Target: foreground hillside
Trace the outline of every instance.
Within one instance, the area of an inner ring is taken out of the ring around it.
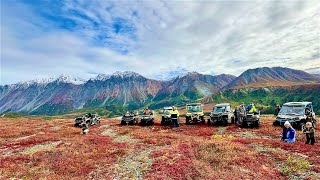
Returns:
[[[316,179],[320,178],[320,137],[316,137],[317,142],[314,146],[304,145],[304,135],[299,131],[296,144],[287,144],[279,141],[280,127],[272,127],[273,116],[263,116],[261,129],[241,129],[232,125],[225,127],[210,127],[203,125],[187,126],[183,123],[180,129],[159,126],[159,120],[153,127],[129,126],[119,126],[119,121],[112,119],[103,119],[101,125],[92,127],[88,135],[80,135],[80,129],[74,128],[72,119],[67,120],[57,119],[48,121],[37,117],[22,117],[14,119],[2,118],[0,125],[0,179],[16,178],[37,179],[125,179],[237,179],[289,179],[293,178]]]

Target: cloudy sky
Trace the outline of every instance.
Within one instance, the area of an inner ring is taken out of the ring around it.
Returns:
[[[167,79],[188,71],[195,71],[205,74],[211,74],[215,75],[223,73],[238,75],[248,68],[281,66],[303,70],[312,73],[320,73],[320,1],[288,1],[216,1],[206,0],[194,1],[190,0],[180,1],[148,0],[126,1],[80,0],[76,1],[68,0],[23,0],[2,0],[1,5],[1,73],[0,84],[9,84],[38,78],[42,78],[66,74],[86,79],[97,76],[98,73],[111,74],[116,71],[134,71],[150,78]]]

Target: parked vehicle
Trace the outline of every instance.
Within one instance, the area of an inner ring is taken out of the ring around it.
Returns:
[[[98,125],[100,124],[100,120],[101,118],[96,114],[92,115],[89,113],[82,116],[78,116],[80,117],[75,118],[75,122],[74,126],[77,127],[81,128],[81,124],[82,124],[86,123],[88,126]]]
[[[146,114],[141,113],[143,114],[141,115],[140,116],[140,122],[141,126],[152,125],[154,125],[154,111],[150,111],[150,113]]]
[[[202,109],[203,105],[200,103],[191,103],[186,105],[186,123],[187,125],[191,124],[195,124],[200,123],[205,124],[205,122],[203,108]]]
[[[171,125],[172,123],[170,112],[172,111],[172,107],[164,107],[162,113],[161,125]]]
[[[305,113],[307,108],[310,109],[312,118],[311,121],[313,125],[313,127],[316,127],[316,123],[314,110],[313,107],[312,102],[288,102],[284,104],[283,104],[277,117],[273,124],[274,125],[278,125],[283,126],[286,121],[288,121],[296,128],[300,130],[303,130],[305,126],[307,119],[307,117]]]
[[[245,117],[243,119],[243,123],[242,121],[241,127],[255,127],[259,128],[260,124],[260,111],[253,113],[251,113],[247,112]]]
[[[123,115],[121,121],[121,125],[134,125],[138,124],[139,120],[139,116],[137,111],[136,113],[131,113]]]
[[[213,110],[210,114],[210,116],[208,120],[208,125],[215,125],[222,124],[223,126],[227,126],[228,122],[229,124],[234,122],[234,111],[231,107],[230,103],[224,103],[222,104],[218,104],[214,106]]]

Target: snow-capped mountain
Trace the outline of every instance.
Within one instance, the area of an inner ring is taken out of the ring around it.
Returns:
[[[135,72],[116,72],[110,75],[100,74],[86,81],[79,78],[63,75],[57,77],[30,81],[9,85],[0,86],[0,113],[5,112],[23,112],[33,114],[57,114],[66,113],[76,109],[98,107],[102,107],[110,105],[125,106],[131,109],[136,109],[147,105],[152,108],[159,108],[170,105],[181,105],[187,102],[195,101],[226,89],[231,89],[245,87],[249,85],[268,85],[277,86],[282,83],[290,83],[294,84],[313,83],[320,82],[319,77],[300,71],[284,68],[258,68],[258,69],[246,71],[238,77],[225,74],[215,76],[202,74],[195,72],[191,72],[168,81],[161,81],[146,78]]]

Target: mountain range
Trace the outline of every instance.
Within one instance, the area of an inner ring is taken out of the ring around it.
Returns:
[[[303,71],[279,67],[270,68],[264,67],[262,68],[250,69],[244,72],[238,77],[232,75],[224,74],[214,76],[201,74],[197,72],[190,72],[183,76],[179,76],[167,81],[162,81],[150,79],[142,76],[134,72],[117,72],[111,75],[100,74],[96,77],[88,80],[73,78],[63,75],[57,78],[53,78],[42,80],[36,80],[8,85],[0,85],[0,113],[7,112],[20,112],[30,114],[45,114],[50,115],[67,113],[78,109],[89,108],[104,108],[110,106],[114,107],[117,106],[131,110],[147,106],[155,109],[170,105],[182,105],[188,102],[196,102],[210,99],[216,102],[226,100],[222,98],[207,98],[213,95],[224,96],[233,91],[241,89],[257,89],[271,87],[274,89],[282,89],[294,86],[302,87],[306,85],[315,85],[320,84],[320,77]],[[319,91],[319,86],[315,86],[315,91]],[[299,91],[298,94],[304,91]]]

